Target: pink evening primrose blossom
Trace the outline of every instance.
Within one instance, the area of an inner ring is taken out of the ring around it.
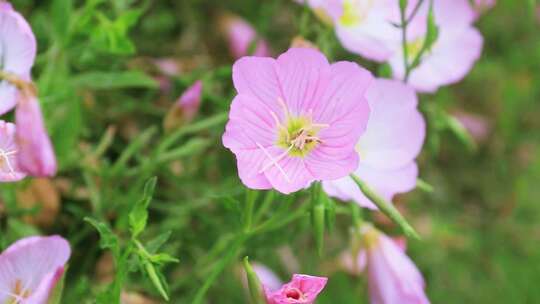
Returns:
[[[226,37],[231,55],[235,58],[239,58],[248,55],[252,43],[256,43],[253,52],[253,56],[269,56],[270,53],[268,45],[266,41],[259,38],[256,32],[251,25],[241,18],[233,15],[224,15],[221,24],[223,27],[222,29]]]
[[[55,175],[57,170],[57,164],[52,144],[45,128],[39,102],[35,96],[29,92],[21,92],[15,114],[15,119],[17,126],[16,138],[19,149],[18,158],[18,164],[21,170],[33,176],[40,177],[50,177]]]
[[[30,71],[33,65],[36,54],[36,40],[30,26],[22,16],[12,8],[11,4],[6,2],[0,1],[0,72],[9,76],[27,81],[30,79]],[[4,114],[14,108],[17,100],[17,89],[15,85],[5,80],[1,80],[5,76],[0,78],[0,115]]]
[[[0,182],[14,182],[23,179],[26,175],[24,172],[20,171],[17,161],[17,154],[19,150],[16,144],[15,139],[16,128],[14,124],[0,120]]]
[[[400,30],[393,25],[398,20],[399,12],[398,1],[394,0],[380,0],[376,1],[354,0],[341,0],[342,13],[339,17],[335,19],[335,29],[337,36],[345,49],[371,60],[382,62],[390,59],[395,51],[394,45],[400,45],[401,37]]]
[[[438,38],[430,50],[423,55],[420,65],[411,72],[409,79],[409,83],[420,92],[434,92],[441,86],[453,84],[458,82],[465,77],[481,54],[483,39],[478,30],[474,28],[472,24],[475,18],[475,13],[467,0],[435,0],[434,5],[435,22],[439,30]],[[413,22],[419,25],[412,27],[407,44],[411,63],[422,47],[426,33],[427,4],[423,4],[423,11],[418,13]],[[396,50],[389,61],[393,71],[394,78],[403,79],[405,74],[401,45],[396,45]]]
[[[371,73],[352,62],[338,62],[330,65],[322,53],[313,49],[293,48],[276,58],[244,57],[236,62],[233,67],[233,81],[238,94],[233,100],[225,133],[223,137],[223,144],[236,155],[240,179],[248,187],[254,189],[267,189],[274,188],[283,193],[291,193],[307,187],[312,181],[338,179],[351,173],[358,165],[358,155],[355,150],[356,142],[365,129],[369,114],[369,107],[364,95],[372,80]]]
[[[190,122],[194,119],[198,112],[200,107],[202,94],[202,81],[197,81],[185,91],[174,105],[167,115],[165,119],[164,126],[166,130],[170,130],[174,128]]]
[[[287,283],[277,290],[270,290],[267,286],[263,286],[266,298],[268,304],[310,304],[314,303],[318,295],[324,288],[328,279],[324,277],[318,277],[298,274],[294,274],[291,282]]]
[[[405,253],[403,248],[393,240],[368,224],[362,228],[362,236],[365,249],[366,262],[368,278],[368,285],[370,297],[370,303],[375,304],[426,304],[430,303],[425,293],[425,282],[420,272],[412,261]]]
[[[37,304],[47,304],[56,285],[63,275],[65,269],[65,265],[69,258],[71,250],[67,241],[59,236],[53,236],[49,237],[29,237],[18,241],[13,244],[0,255],[0,303]]]
[[[368,90],[366,95],[371,111],[366,131],[360,138],[356,146],[360,160],[359,165],[354,173],[372,187],[375,192],[386,200],[391,200],[395,194],[407,192],[415,188],[418,172],[415,160],[421,150],[424,141],[426,130],[425,122],[417,107],[418,99],[413,89],[397,80],[377,79]],[[323,189],[330,195],[346,201],[353,200],[363,207],[375,209],[375,205],[361,192],[353,180],[348,176],[337,180],[323,181]]]

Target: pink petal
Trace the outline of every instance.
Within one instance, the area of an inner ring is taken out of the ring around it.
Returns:
[[[248,55],[251,45],[255,40],[259,39],[256,32],[251,25],[244,20],[236,16],[225,16],[221,25],[225,32],[231,55],[235,58],[239,58]],[[261,39],[256,42],[255,49],[253,53],[254,56],[270,56],[269,48],[267,42]]]
[[[44,124],[39,102],[35,97],[24,97],[19,100],[16,110],[16,122],[18,126],[16,136],[19,148],[18,159],[18,163],[21,170],[33,176],[42,177],[48,177],[56,175],[57,166],[56,159],[52,145]]]
[[[291,157],[287,156],[278,162],[279,166],[273,166],[265,171],[265,175],[274,188],[282,193],[287,194],[301,190],[309,186],[314,179],[314,178],[306,167],[306,164],[303,158],[299,157]],[[280,153],[274,153],[273,154],[275,160]]]
[[[410,259],[391,239],[377,231],[378,237],[376,243],[367,249],[368,257],[368,282],[371,300],[371,303],[380,303],[427,304],[429,301],[424,291],[425,284],[421,274]]]
[[[390,202],[395,194],[407,192],[415,188],[418,174],[417,165],[413,162],[404,167],[396,170],[385,170],[377,169],[361,164],[355,172],[355,174],[368,184],[376,193]],[[371,209],[378,209],[359,189],[355,182],[349,177],[345,177],[340,179],[332,181],[323,181],[323,189],[330,195],[345,201],[353,200],[363,207]]]
[[[434,10],[436,22],[439,26],[444,27],[457,27],[465,25],[469,25],[473,23],[476,15],[473,9],[470,4],[470,0],[438,0],[434,2]]]
[[[272,291],[278,290],[283,284],[283,283],[279,278],[271,269],[264,265],[259,263],[253,263],[252,268],[253,266],[253,269],[257,275],[262,285],[266,288]]]
[[[13,289],[18,279],[21,284],[25,290],[29,290],[32,296],[28,299],[29,303],[42,304],[44,299],[47,299],[50,292],[60,277],[71,252],[69,245],[66,240],[58,236],[53,236],[49,237],[31,237],[20,240],[13,244],[0,255],[0,302],[5,302],[8,298],[5,293],[13,294]]]
[[[307,115],[310,110],[316,111],[320,103],[320,95],[324,89],[327,81],[326,77],[329,71],[329,63],[322,53],[316,50],[308,48],[291,48],[285,53],[279,56],[277,60],[276,69],[280,89],[285,103],[293,116]]]
[[[371,111],[366,131],[361,137],[357,147],[360,154],[361,163],[378,169],[398,169],[412,162],[420,153],[424,140],[426,131],[425,122],[417,107],[417,98],[413,89],[399,81],[379,79],[369,89],[367,95]]]
[[[3,5],[0,9],[0,44],[2,46],[0,54],[2,58],[3,67],[1,68],[5,71],[13,73],[22,77],[29,74],[31,68],[34,62],[36,54],[36,39],[27,21],[17,12],[13,10],[10,6]]]

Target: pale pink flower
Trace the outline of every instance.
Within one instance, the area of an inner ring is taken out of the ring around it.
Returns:
[[[248,55],[252,43],[255,43],[254,51],[252,55],[264,57],[270,55],[269,47],[266,41],[257,36],[256,32],[251,25],[241,18],[233,15],[224,15],[222,19],[221,25],[228,43],[231,55],[235,58],[239,58]]]
[[[366,0],[341,0],[342,13],[339,17],[335,19],[335,28],[337,36],[345,49],[358,54],[368,59],[380,62],[388,60],[395,52],[395,46],[400,44],[401,38],[401,34],[399,29],[392,24],[398,22],[399,10],[398,1],[394,0],[364,1]]]
[[[347,250],[340,255],[340,263],[346,271],[354,275],[359,275],[364,272],[367,265],[367,257],[366,250],[360,249],[354,259],[351,250]],[[404,253],[407,247],[406,238],[402,237],[397,237],[391,239]]]
[[[308,5],[319,19],[324,22],[331,25],[333,24],[335,20],[341,16],[343,9],[341,2],[344,0],[293,0],[299,4]]]
[[[365,129],[369,114],[369,107],[364,95],[366,90],[372,81],[372,76],[368,71],[351,62],[340,62],[330,65],[323,54],[315,50],[292,48],[277,59],[254,57],[245,57],[237,61],[233,67],[233,80],[238,94],[231,103],[230,117],[223,139],[224,145],[236,155],[240,179],[247,187],[255,189],[267,189],[274,188],[283,193],[290,193],[309,186],[312,181],[337,179],[350,174],[358,165],[358,155],[355,150],[355,144]]]
[[[423,92],[434,92],[441,86],[453,84],[462,80],[471,69],[474,64],[480,57],[483,43],[483,39],[478,30],[474,28],[472,24],[475,18],[475,13],[467,0],[435,0],[434,5],[435,22],[439,30],[438,38],[430,50],[422,56],[420,65],[410,73],[409,82],[416,90]],[[423,10],[416,17],[408,39],[409,61],[413,60],[419,52],[425,39],[426,32],[427,5],[424,3]],[[400,45],[396,45],[396,50],[389,61],[393,71],[394,78],[403,79],[405,74],[403,55]]]
[[[20,93],[20,98],[18,102],[15,114],[17,127],[16,138],[17,144],[19,148],[19,152],[17,156],[19,168],[30,175],[38,177],[50,177],[56,175],[57,167],[56,159],[52,145],[44,124],[39,102],[35,96],[28,92]]]
[[[362,229],[363,241],[367,264],[368,282],[371,304],[426,304],[430,302],[425,293],[425,283],[421,274],[415,265],[405,253],[403,249],[395,241],[369,225],[365,225]]]
[[[417,96],[412,88],[396,80],[377,79],[368,90],[366,95],[371,111],[366,131],[360,138],[356,146],[360,159],[359,165],[354,173],[364,181],[379,195],[387,200],[391,200],[395,194],[407,192],[415,188],[418,172],[415,160],[421,150],[425,136],[425,122],[417,107]],[[340,179],[331,181],[323,181],[323,188],[329,195],[337,197],[343,200],[353,200],[364,207],[376,209],[375,205],[363,194],[353,180],[349,176]]]
[[[174,105],[167,115],[165,119],[164,125],[165,129],[169,130],[179,126],[190,122],[194,119],[198,112],[200,107],[202,94],[202,81],[197,81],[185,91]]]
[[[0,182],[14,182],[23,179],[26,175],[25,173],[20,171],[17,160],[17,153],[19,153],[19,150],[16,144],[15,139],[16,126],[14,124],[0,120]]]
[[[18,241],[13,244],[0,255],[0,303],[41,304],[47,304],[56,285],[63,275],[65,269],[65,265],[70,256],[70,246],[66,240],[58,236],[53,236],[49,237],[29,237]]]
[[[268,304],[313,304],[319,294],[324,288],[328,279],[325,277],[319,277],[297,274],[293,274],[292,281],[284,285],[279,290],[271,290],[266,286],[264,286],[264,290],[267,301]]]
[[[13,77],[26,81],[30,81],[30,72],[35,60],[36,52],[36,40],[30,26],[22,16],[12,8],[11,4],[6,2],[0,1],[0,72],[9,74]],[[5,80],[0,80],[0,115],[1,115],[13,109],[17,101],[17,89],[15,85]]]

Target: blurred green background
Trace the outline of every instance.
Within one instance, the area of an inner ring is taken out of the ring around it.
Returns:
[[[59,193],[61,207],[50,224],[40,224],[32,220],[41,210],[21,205],[20,192],[31,187],[32,180],[18,185],[0,185],[2,247],[23,236],[38,233],[58,233],[68,238],[73,248],[63,303],[91,303],[114,273],[111,259],[98,246],[99,235],[82,219],[87,215],[107,222],[120,237],[127,237],[127,212],[141,195],[143,183],[151,176],[159,176],[158,190],[151,205],[151,223],[143,235],[148,242],[168,231],[172,234],[163,249],[181,260],[162,269],[171,289],[171,303],[189,303],[212,271],[233,252],[221,275],[206,294],[207,303],[243,303],[247,301],[239,277],[239,260],[244,255],[269,266],[287,282],[293,268],[305,273],[330,275],[330,282],[317,303],[368,303],[365,281],[337,269],[336,257],[347,248],[351,221],[346,204],[339,204],[337,226],[327,236],[324,257],[317,257],[308,214],[299,216],[295,220],[250,238],[236,248],[243,190],[237,178],[234,158],[220,143],[225,117],[233,95],[229,57],[217,20],[225,12],[234,13],[252,24],[277,55],[287,49],[292,38],[299,34],[316,43],[332,60],[354,60],[376,73],[379,67],[343,50],[331,30],[303,8],[288,0],[249,0],[71,1],[67,0],[41,1],[17,0],[12,3],[30,21],[38,39],[39,53],[34,75],[61,166],[59,177],[54,180],[52,190]],[[540,218],[540,15],[534,1],[499,0],[496,7],[482,15],[477,24],[484,37],[484,53],[470,74],[459,84],[443,88],[433,95],[421,95],[421,107],[429,123],[428,137],[420,160],[421,178],[435,188],[432,193],[416,190],[398,198],[398,205],[422,236],[422,241],[410,241],[408,252],[426,278],[428,295],[433,303],[540,303]],[[160,129],[163,117],[176,98],[196,79],[204,79],[204,102],[198,118],[164,151],[157,148],[168,136]],[[485,135],[473,145],[446,123],[450,114],[471,113],[485,125]],[[162,303],[147,277],[131,272],[123,290],[145,297],[139,303]],[[260,219],[295,213],[307,199],[303,193],[288,197],[276,195],[273,208],[263,212]],[[156,58],[173,59],[182,72],[164,79],[153,63]],[[396,234],[399,230],[375,216],[386,232]]]

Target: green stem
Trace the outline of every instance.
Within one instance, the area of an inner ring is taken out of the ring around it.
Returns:
[[[407,34],[407,31],[408,23],[406,19],[406,6],[408,5],[401,5],[400,3],[400,17],[402,36],[402,42],[403,60],[405,73],[404,80],[405,84],[408,80],[410,72],[410,68],[408,60]]]
[[[357,185],[364,195],[374,203],[379,209],[399,226],[407,236],[415,238],[420,239],[419,235],[417,233],[414,229],[406,220],[401,214],[393,205],[393,204],[387,201],[378,195],[363,181],[357,176],[353,174],[349,175]]]
[[[244,211],[243,224],[244,232],[248,234],[251,229],[253,220],[253,215],[254,205],[258,195],[258,192],[257,192],[253,190],[246,189],[246,203]]]

